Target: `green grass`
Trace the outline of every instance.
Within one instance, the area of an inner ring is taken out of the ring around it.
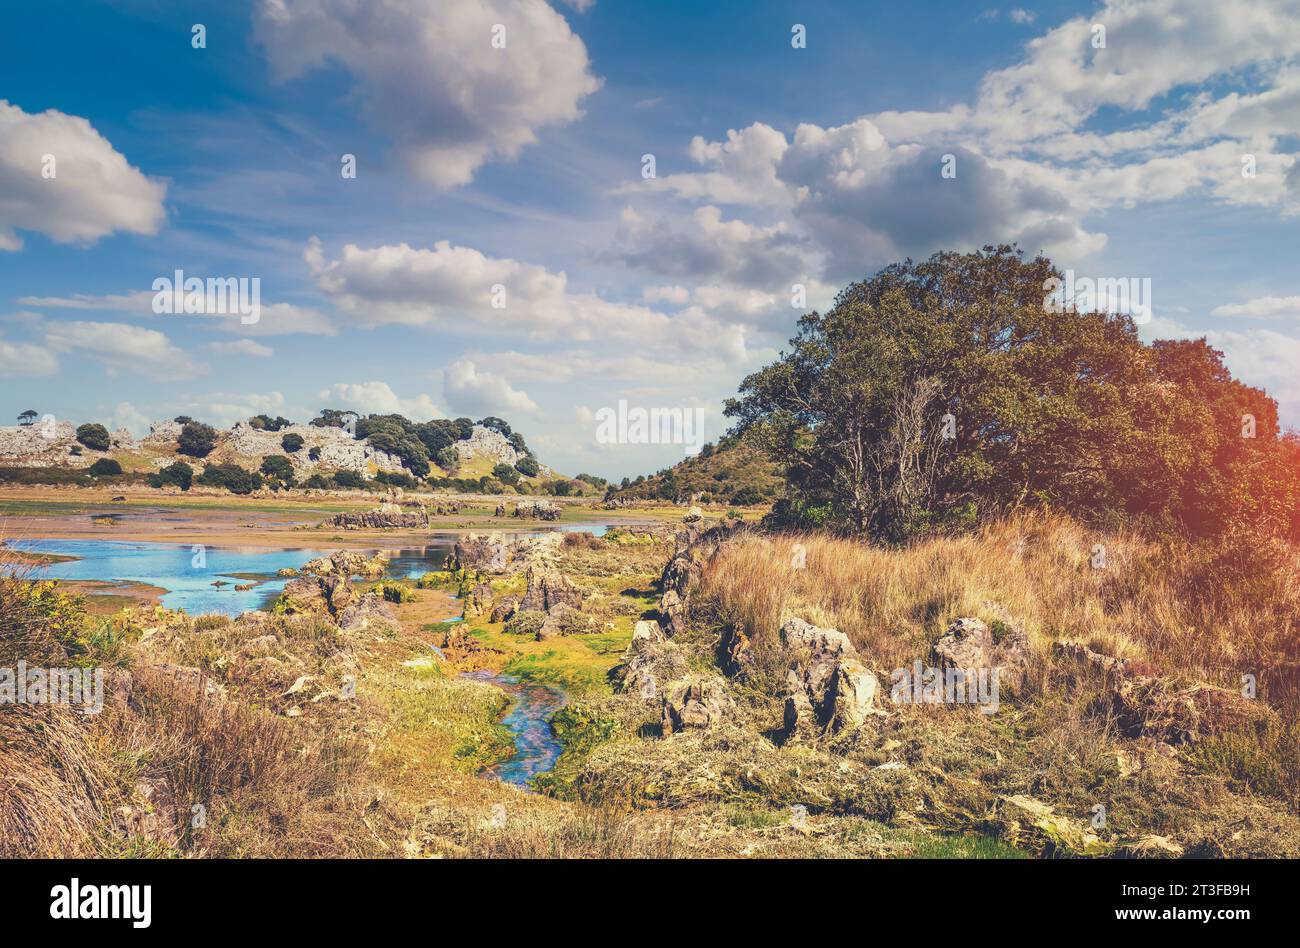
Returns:
[[[997,838],[981,835],[960,835],[916,834],[911,858],[926,859],[1024,859],[1031,858],[1029,854]]]

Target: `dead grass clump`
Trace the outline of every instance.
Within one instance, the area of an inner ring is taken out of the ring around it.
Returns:
[[[95,842],[103,818],[116,794],[110,770],[97,758],[87,738],[85,721],[75,712],[65,708],[4,705],[0,710],[0,858],[55,857],[85,857],[94,855]]]
[[[995,523],[968,535],[928,539],[900,549],[877,548],[855,541],[823,536],[741,537],[725,545],[703,570],[700,601],[712,606],[721,622],[743,629],[757,647],[775,640],[783,615],[791,614],[844,631],[876,667],[895,668],[924,657],[952,619],[969,614],[994,622],[1008,616],[1041,647],[1054,640],[1079,641],[1110,655],[1148,661],[1152,669],[1239,690],[1243,673],[1256,676],[1261,696],[1293,718],[1300,709],[1300,574],[1294,549],[1237,535],[1217,541],[1156,543],[1128,533],[1094,531],[1064,517],[1036,514]]]

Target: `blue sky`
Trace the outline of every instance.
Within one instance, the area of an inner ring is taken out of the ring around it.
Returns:
[[[565,470],[632,476],[679,460],[680,447],[598,444],[595,413],[622,400],[647,408],[704,408],[709,437],[725,429],[718,406],[744,375],[771,359],[794,328],[791,286],[806,286],[809,307],[824,306],[841,285],[902,257],[1013,239],[1086,276],[1150,278],[1154,306],[1146,337],[1208,335],[1238,375],[1276,395],[1286,423],[1300,425],[1300,279],[1295,270],[1300,150],[1300,3],[1137,1],[1110,4],[634,3],[615,0],[452,0],[67,3],[53,0],[10,15],[0,54],[0,392],[11,416],[24,409],[134,428],[183,412],[223,424],[263,411],[305,420],[325,405],[426,416],[501,414],[527,435],[543,460]],[[187,276],[260,278],[263,313],[254,327],[227,316],[158,316],[150,307],[152,281],[181,268]],[[940,177],[942,155],[955,155],[956,178]],[[356,155],[357,177],[340,175],[342,155]],[[206,49],[191,46],[192,25],[206,27]],[[806,27],[806,48],[791,47],[792,25]],[[504,309],[488,303],[495,284],[507,288]],[[505,48],[490,45],[494,25],[505,26]],[[644,154],[655,155],[655,178],[642,177]],[[55,156],[56,176],[41,176],[44,155]]]

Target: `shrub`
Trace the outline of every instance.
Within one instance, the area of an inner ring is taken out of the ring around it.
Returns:
[[[375,482],[389,486],[412,490],[420,487],[420,482],[404,472],[390,472],[384,471],[376,474],[374,478]]]
[[[304,440],[302,436],[295,433],[291,433],[283,436],[281,443],[282,449],[288,453],[297,453],[304,445]],[[318,450],[316,455],[320,456]]]
[[[518,483],[520,479],[520,473],[513,466],[503,463],[497,463],[492,470],[492,476],[504,483],[512,486]]]
[[[415,594],[408,584],[389,580],[376,583],[370,591],[378,593],[387,601],[397,604],[407,603],[415,601]]]
[[[279,455],[268,455],[263,458],[260,466],[260,470],[262,474],[285,486],[292,487],[295,483],[295,477],[293,465],[287,458]]]
[[[321,457],[321,449],[318,447],[312,447],[308,453],[309,460],[313,462],[318,462]]]
[[[122,474],[122,468],[119,462],[110,458],[100,458],[90,465],[88,471],[91,475],[98,476],[113,476]]]
[[[763,503],[764,499],[760,491],[756,488],[752,486],[745,486],[736,491],[732,496],[731,503],[738,506],[750,506]]]
[[[94,423],[87,423],[78,427],[75,434],[76,440],[86,447],[99,451],[107,451],[111,446],[111,437],[108,431],[102,424]]]
[[[251,472],[233,464],[205,465],[203,473],[197,478],[198,483],[208,486],[223,487],[235,494],[248,494],[262,486],[262,476],[256,472]]]
[[[366,480],[364,476],[356,472],[348,470],[341,470],[335,472],[332,476],[333,483],[339,488],[348,489],[364,489],[366,486]]]
[[[258,430],[265,430],[274,432],[292,426],[293,422],[279,415],[274,419],[264,414],[260,414],[249,419],[249,426]]]
[[[452,472],[456,470],[459,465],[459,455],[453,446],[446,446],[437,452],[436,459],[439,466],[444,470],[448,472]]]
[[[218,433],[213,427],[199,422],[191,421],[184,424],[178,439],[178,447],[181,453],[197,458],[206,457],[213,449],[217,443]]]
[[[504,631],[508,633],[530,636],[535,636],[544,624],[547,618],[547,614],[539,610],[528,610],[518,612],[505,623]]]
[[[325,490],[330,489],[334,486],[330,478],[319,473],[316,473],[309,476],[302,486],[309,489],[316,489]]]
[[[540,472],[540,466],[536,459],[530,455],[524,455],[517,460],[514,468],[521,474],[530,477],[536,477]]]
[[[193,469],[186,463],[177,461],[149,477],[149,484],[155,488],[173,484],[184,491],[190,489],[193,481]]]

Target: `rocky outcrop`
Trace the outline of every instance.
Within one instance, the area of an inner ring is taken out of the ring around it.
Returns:
[[[504,463],[513,467],[519,459],[519,454],[509,440],[496,431],[479,425],[475,425],[469,438],[455,442],[453,446],[457,453],[459,461],[463,464],[476,458],[486,458],[494,463]]]
[[[951,669],[960,670],[967,673],[983,669],[997,670],[999,688],[1014,692],[1020,688],[1029,662],[1030,652],[1028,639],[1024,632],[1008,627],[998,642],[988,625],[978,618],[963,617],[954,620],[933,648],[936,666],[945,672]]]
[[[423,505],[415,505],[410,508],[404,508],[396,504],[387,503],[368,511],[339,513],[325,522],[328,526],[349,529],[427,528],[430,524],[429,513]]]
[[[856,649],[846,635],[836,630],[817,627],[799,618],[790,618],[781,627],[781,642],[795,662],[787,674],[783,734],[785,740],[813,739],[821,735],[860,727],[873,717],[881,716],[879,679],[861,663]]]
[[[665,633],[672,638],[684,627],[689,615],[689,597],[703,570],[704,565],[717,551],[720,545],[742,528],[733,522],[725,522],[714,527],[702,529],[698,523],[689,525],[674,536],[675,551],[661,574],[660,583],[661,595],[659,609]]]
[[[348,578],[355,576],[370,579],[382,577],[387,565],[386,559],[379,557],[368,558],[358,551],[344,550],[335,552],[327,556],[310,561],[302,567],[301,573],[322,577],[329,576]]]
[[[657,623],[637,623],[638,630],[624,655],[622,664],[613,671],[614,678],[621,691],[636,694],[646,700],[656,700],[664,693],[669,683],[688,676],[690,668],[685,652],[676,644],[665,639],[660,631],[657,635],[647,628],[643,634],[641,626],[653,626],[657,629]]]
[[[337,614],[337,619],[340,629],[347,631],[358,631],[374,627],[397,628],[399,623],[395,609],[379,593],[369,592]]]
[[[544,501],[522,501],[516,504],[512,517],[519,518],[538,519],[546,521],[555,521],[559,519],[562,509],[554,502]]]
[[[308,474],[316,469],[345,470],[364,475],[376,470],[397,473],[405,470],[400,459],[374,448],[366,442],[357,440],[343,428],[294,425],[275,431],[254,428],[245,422],[238,422],[222,437],[221,452],[256,460],[268,455],[286,456],[299,474]],[[291,453],[282,449],[283,437],[293,433],[303,439],[303,448]],[[174,434],[167,429],[172,441],[179,435],[180,426],[175,426]]]
[[[281,596],[277,601],[277,608],[285,613],[294,614],[310,613],[335,618],[356,601],[357,597],[346,575],[330,574],[324,576],[308,575],[289,581],[285,586]]]
[[[518,610],[520,597],[510,596],[501,599],[494,604],[490,614],[489,621],[493,623],[508,622]]]
[[[474,619],[491,612],[494,600],[493,592],[490,583],[483,582],[476,585],[465,598],[462,617],[467,620]]]
[[[662,706],[661,726],[665,736],[688,729],[710,729],[726,721],[735,712],[735,703],[727,693],[724,680],[716,676],[709,677],[689,675],[669,683],[664,690]]]
[[[559,605],[563,605],[580,610],[584,599],[584,593],[557,570],[541,566],[529,567],[527,574],[527,591],[519,606],[520,610],[537,610],[549,613]]]
[[[467,534],[458,540],[445,565],[447,569],[497,574],[513,573],[536,564],[554,561],[563,542],[563,536],[556,531],[538,535],[515,536],[497,533],[482,535],[473,533]]]
[[[1113,689],[1095,703],[1094,712],[1111,715],[1121,735],[1130,738],[1146,737],[1171,745],[1190,744],[1207,737],[1233,732],[1261,734],[1277,724],[1277,714],[1260,699],[1247,698],[1238,693],[1201,683],[1187,684],[1154,677],[1120,678]]]
[[[103,454],[80,445],[75,439],[75,426],[68,422],[38,419],[33,425],[0,427],[0,465],[8,467],[86,467]]]

